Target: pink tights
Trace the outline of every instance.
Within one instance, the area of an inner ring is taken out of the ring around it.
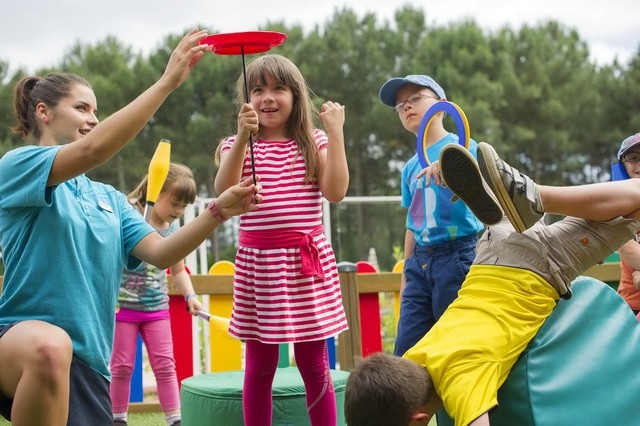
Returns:
[[[333,426],[337,424],[337,414],[335,394],[331,379],[327,353],[326,340],[303,342],[294,343],[295,360],[305,385],[307,407],[312,426]],[[243,393],[243,412],[246,426],[254,426],[271,425],[272,413],[272,385],[278,363],[279,349],[277,344],[267,344],[254,340],[246,340],[246,363]]]
[[[116,327],[111,362],[112,381],[110,387],[113,413],[127,412],[130,393],[130,383],[135,361],[137,339],[138,331],[143,339],[156,380],[158,396],[162,409],[166,412],[180,409],[179,389],[176,374],[171,331],[169,319],[158,320],[138,323],[130,322],[116,321]]]

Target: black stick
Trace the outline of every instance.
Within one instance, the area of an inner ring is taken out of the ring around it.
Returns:
[[[248,83],[247,81],[245,59],[244,46],[241,46],[242,65],[243,69],[244,87],[245,102],[249,103]],[[249,139],[251,162],[253,182],[254,184],[258,184],[257,183],[255,172],[254,156],[253,145],[253,136],[254,135],[250,134]]]

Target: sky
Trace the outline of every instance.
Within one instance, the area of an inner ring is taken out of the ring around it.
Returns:
[[[102,41],[107,35],[113,35],[136,52],[147,53],[155,49],[167,34],[177,33],[199,24],[211,32],[233,32],[263,29],[268,22],[283,21],[289,25],[299,24],[309,31],[330,21],[336,10],[347,7],[361,16],[368,12],[375,13],[380,22],[393,19],[394,12],[404,3],[424,9],[428,24],[443,25],[471,18],[487,31],[494,31],[506,25],[516,29],[525,24],[534,25],[552,19],[577,30],[582,40],[587,42],[593,60],[600,65],[611,63],[615,57],[624,65],[638,51],[640,44],[640,0],[484,0],[424,0],[420,1],[386,0],[245,0],[241,1],[219,0],[103,0],[98,2],[71,0],[0,0],[0,59],[9,62],[11,72],[20,66],[33,74],[39,67],[54,67],[77,40],[87,43]]]

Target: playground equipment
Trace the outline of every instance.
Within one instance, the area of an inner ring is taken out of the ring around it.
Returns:
[[[148,169],[148,179],[146,199],[144,214],[144,219],[148,222],[153,208],[168,174],[170,166],[170,158],[171,146],[170,141],[166,139],[162,139],[159,143],[150,162]]]
[[[381,332],[380,307],[378,295],[377,293],[374,294],[361,294],[359,298],[360,310],[361,315],[371,319],[361,324],[362,353],[363,357],[382,351]],[[376,273],[378,272],[372,264],[364,261],[356,262],[357,273]]]
[[[182,382],[181,397],[182,423],[185,426],[207,426],[212,424],[213,419],[217,419],[226,426],[244,426],[242,405],[243,371],[230,371],[228,372],[212,373],[192,377]],[[272,422],[273,426],[282,425],[291,425],[302,426],[310,424],[306,404],[304,383],[296,367],[277,368],[273,384],[273,413]],[[345,425],[344,414],[344,393],[348,372],[332,370],[331,375],[335,391],[339,425]]]
[[[211,371],[216,372],[234,370],[239,370],[241,367],[241,354],[242,350],[240,341],[229,336],[227,329],[210,324],[210,343],[211,353],[217,355],[211,357]],[[210,298],[209,303],[209,312],[213,315],[225,318],[230,318],[232,310],[232,295],[222,295],[215,298]],[[229,261],[222,260],[213,264],[209,270],[209,275],[222,275],[233,276],[235,268],[234,264]]]
[[[628,407],[636,401],[628,391],[626,395],[623,390],[634,389],[640,382],[640,371],[636,368],[640,355],[640,332],[636,319],[624,301],[610,287],[591,278],[581,277],[574,283],[574,297],[568,301],[561,301],[522,357],[499,393],[500,409],[492,416],[492,420],[524,417],[524,421],[509,424],[531,424],[531,418],[538,424],[606,424],[601,420],[597,423],[547,420],[552,416],[558,419],[574,418],[582,419],[584,415],[575,411],[585,411],[584,417],[593,411],[601,411],[602,415],[590,414],[596,420],[606,415],[610,424],[631,424],[620,417],[629,414],[628,419],[640,419],[639,407]],[[382,291],[391,293],[399,291],[400,277],[399,272],[357,273],[355,264],[350,264],[353,268],[340,270],[340,279],[350,329],[339,336],[337,356],[340,369],[348,371],[357,357],[362,355],[359,327],[372,319],[359,314],[358,299],[360,293],[377,294]],[[191,275],[196,293],[207,294],[212,298],[232,294],[232,275]],[[187,328],[174,333],[174,348],[177,354],[177,371],[192,371],[188,377],[193,376],[193,349],[192,335]],[[613,255],[606,263],[589,269],[585,274],[601,281],[617,282],[620,275],[619,263]],[[170,311],[171,315],[189,319],[187,327],[192,327],[191,316],[186,313],[184,298],[174,293],[171,299],[182,306]],[[131,403],[130,412],[160,411],[158,403]],[[589,384],[583,371],[591,375]],[[590,403],[597,393],[597,402]],[[563,410],[567,413],[553,414]],[[571,386],[580,386],[575,391]],[[380,314],[373,313],[379,320]]]

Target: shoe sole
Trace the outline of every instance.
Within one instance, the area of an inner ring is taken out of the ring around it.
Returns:
[[[525,224],[512,201],[508,190],[505,186],[500,173],[496,164],[499,159],[498,155],[491,145],[481,142],[478,146],[478,163],[481,174],[487,182],[493,192],[496,196],[500,205],[517,232],[522,233],[527,229]]]
[[[501,221],[503,214],[497,201],[491,193],[489,188],[486,187],[475,159],[468,150],[458,145],[452,145],[442,150],[440,157],[440,167],[443,179],[451,191],[463,201],[480,221],[487,225],[494,225]]]

